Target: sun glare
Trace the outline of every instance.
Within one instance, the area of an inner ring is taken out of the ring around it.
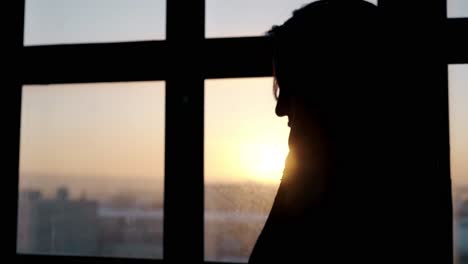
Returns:
[[[249,145],[249,147],[240,153],[245,153],[244,160],[246,173],[251,176],[252,179],[266,182],[276,182],[281,179],[288,150],[287,145],[265,142],[261,143],[256,143]]]

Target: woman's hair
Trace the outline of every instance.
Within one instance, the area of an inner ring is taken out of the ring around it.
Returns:
[[[326,0],[311,3],[293,12],[293,16],[280,26],[273,26],[267,34],[272,39],[273,53],[273,64],[274,86],[273,91],[276,98],[280,89],[283,94],[296,95],[304,97],[311,95],[319,100],[324,100],[330,91],[336,96],[338,91],[345,92],[347,87],[358,84],[363,88],[376,77],[375,71],[378,58],[375,54],[379,44],[378,16],[377,7],[370,3],[357,0],[342,1],[338,0]],[[345,84],[343,77],[348,80]]]

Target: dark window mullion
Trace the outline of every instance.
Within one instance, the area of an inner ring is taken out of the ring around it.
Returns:
[[[25,47],[23,53],[25,58],[23,67],[26,74],[24,81],[27,84],[74,83],[107,82],[162,80],[166,79],[167,59],[168,50],[166,41],[147,41],[145,42],[113,43],[105,44],[86,44],[39,46]]]
[[[165,260],[171,263],[181,261],[193,263],[203,261],[204,251],[203,228],[204,198],[203,162],[204,86],[202,64],[203,59],[201,47],[204,37],[204,0],[193,0],[189,1],[171,0],[167,2],[167,42],[169,47],[168,76],[166,83],[166,148],[165,157],[164,254]]]
[[[448,64],[457,64],[468,63],[468,18],[462,18],[460,19],[448,19],[446,26],[446,34],[447,46],[446,50],[448,53]]]
[[[244,38],[212,39],[206,39],[203,47],[205,56],[203,60],[204,66],[204,78],[228,78],[251,77],[257,77],[272,76],[272,53],[271,42],[268,37],[248,37]]]
[[[6,45],[6,50],[4,65],[3,69],[4,73],[3,77],[5,84],[3,110],[4,116],[6,120],[5,125],[2,130],[7,133],[3,136],[7,147],[4,152],[3,158],[5,170],[3,177],[7,184],[2,193],[1,199],[7,203],[5,214],[7,221],[5,225],[5,233],[2,237],[5,253],[4,258],[8,259],[11,257],[15,260],[16,254],[18,202],[19,164],[20,130],[21,104],[23,67],[22,69],[24,16],[25,0],[17,0],[8,2],[7,8],[5,8],[2,17],[6,19],[3,24],[15,25],[7,28],[3,34],[2,42]]]
[[[452,222],[449,150],[447,66],[447,52],[444,31],[446,27],[446,9],[447,5],[445,0],[426,1],[420,4],[415,1],[397,0],[380,0],[379,4],[392,22],[391,26],[398,30],[396,39],[403,48],[400,54],[396,54],[402,60],[392,73],[397,78],[401,78],[400,82],[395,85],[395,89],[402,91],[401,96],[406,100],[405,105],[400,105],[398,111],[403,111],[409,117],[404,125],[400,123],[405,132],[405,154],[409,158],[411,171],[405,171],[394,177],[401,178],[401,190],[395,199],[400,206],[399,214],[404,215],[404,227],[412,231],[399,245],[410,250],[414,260],[409,257],[406,261],[448,263],[452,263]],[[384,52],[393,54],[396,47],[388,46]],[[419,246],[413,248],[411,244]]]

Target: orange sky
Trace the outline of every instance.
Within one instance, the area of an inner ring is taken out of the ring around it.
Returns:
[[[162,178],[164,161],[164,82],[143,82],[137,83],[86,84],[68,85],[24,86],[21,147],[21,171],[23,175],[34,173],[53,175],[90,175],[94,177],[127,178],[137,175],[142,179]],[[274,182],[280,176],[285,154],[288,130],[286,120],[274,117],[274,102],[271,95],[271,78],[211,80],[206,82],[205,178],[209,181],[240,180],[251,179]],[[137,5],[132,0],[84,0],[64,3],[60,0],[27,1],[25,12],[25,45],[104,42],[165,39],[166,0],[140,0]],[[219,3],[213,0],[207,0],[206,13],[206,37],[224,37],[262,35],[273,25],[282,23],[291,15],[292,11],[311,1],[301,0],[284,1],[280,0],[241,0]],[[452,177],[455,184],[468,184],[468,65],[450,66]],[[450,0],[448,4],[448,15],[452,17],[465,17],[468,13],[467,0]],[[239,14],[243,15],[242,21],[238,20]],[[22,182],[29,179],[24,176]]]
[[[164,175],[164,104],[165,89],[164,82],[125,83],[25,86],[23,90],[23,100],[20,168],[22,175],[21,180],[23,184],[31,180],[27,175],[40,174],[56,177],[59,182],[66,184],[68,176],[107,178],[125,178],[151,181],[157,178],[161,183]],[[207,80],[205,84],[205,178],[207,182],[250,180],[275,183],[280,178],[287,150],[287,139],[289,131],[286,118],[277,118],[274,113],[275,101],[272,95],[272,78],[232,79]],[[457,185],[468,183],[468,106],[467,78],[468,66],[451,66],[450,70],[452,174],[453,181]]]
[[[468,185],[468,65],[451,65],[449,68],[450,118],[451,168],[452,180],[455,186]]]
[[[156,177],[161,178],[164,173],[164,102],[165,90],[163,82],[144,82],[140,83],[120,83],[36,86],[24,86],[23,91],[20,161],[21,183],[26,186],[30,183],[37,187],[47,187],[54,188],[58,185],[76,182],[76,177],[87,179],[100,178],[98,179],[136,178],[140,181]],[[47,181],[36,180],[37,175],[47,175]],[[114,182],[109,180],[109,186]]]
[[[140,83],[124,83],[24,86],[23,91],[23,100],[20,168],[22,173],[21,182],[25,184],[38,181],[30,175],[48,175],[48,184],[55,185],[51,181],[51,176],[57,180],[57,184],[67,184],[68,177],[98,178],[103,179],[126,178],[144,181],[152,181],[157,177],[161,184],[164,173],[164,82],[142,82]],[[274,113],[275,101],[272,94],[272,78],[210,80],[206,81],[205,142],[205,178],[208,182],[249,180],[267,182],[277,182],[281,176],[284,160],[287,153],[287,139],[289,130],[286,119],[276,117]]]
[[[209,80],[205,82],[205,179],[210,181],[231,180],[256,180],[277,181],[281,176],[285,158],[288,150],[287,141],[289,130],[287,126],[287,118],[280,118],[275,115],[274,110],[276,103],[273,97],[272,88],[273,78],[249,78],[247,79],[231,79]]]

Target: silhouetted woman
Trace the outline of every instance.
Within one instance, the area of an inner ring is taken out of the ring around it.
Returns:
[[[388,108],[392,97],[385,88],[381,73],[386,73],[383,56],[378,51],[382,43],[379,9],[374,5],[360,0],[325,0],[312,3],[294,12],[293,16],[281,26],[273,27],[269,34],[273,43],[275,88],[277,95],[276,115],[288,117],[290,129],[289,144],[290,151],[287,158],[282,180],[269,217],[252,253],[249,263],[378,263],[382,259],[374,256],[384,256],[389,249],[379,243],[383,234],[379,216],[381,212],[372,205],[372,200],[382,198],[379,193],[383,190],[378,180],[386,177],[387,153],[391,140],[386,139],[391,130]]]

